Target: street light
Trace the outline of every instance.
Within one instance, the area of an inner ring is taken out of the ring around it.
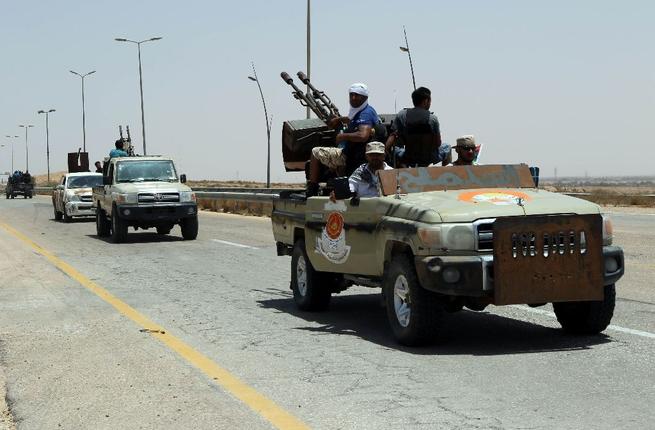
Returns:
[[[253,61],[252,66],[254,76],[248,76],[248,79],[257,83],[263,105],[265,116],[267,136],[267,188],[270,188],[270,136],[271,124],[268,117],[266,105],[261,86],[256,73],[255,67]]]
[[[54,109],[50,109],[48,110],[40,110],[39,109],[38,114],[45,114],[46,116],[46,143],[47,165],[47,179],[48,185],[50,182],[50,178],[49,155],[49,113],[57,111]]]
[[[416,84],[414,74],[413,64],[412,62],[411,53],[408,42],[406,33],[405,26],[403,26],[403,30],[406,44],[404,45],[406,46],[401,46],[399,47],[402,52],[406,52],[408,54],[411,72],[414,90],[416,90]]]
[[[163,38],[161,37],[155,37],[140,41],[134,41],[129,39],[123,38],[115,38],[115,41],[133,43],[137,45],[138,51],[139,75],[140,93],[141,109],[142,129],[143,151],[143,155],[146,155],[146,140],[145,129],[144,108],[143,95],[142,74],[141,53],[140,46],[142,43],[160,40]]]
[[[25,142],[26,162],[26,172],[29,172],[29,166],[28,147],[28,130],[30,127],[34,127],[34,125],[29,124],[27,125],[19,125],[19,127],[25,128]]]
[[[13,140],[11,140],[11,171],[13,174],[14,170],[14,151]],[[12,135],[14,136],[9,135],[5,135],[6,138],[12,139],[19,138],[19,136],[17,135]]]
[[[85,74],[81,74],[72,70],[68,70],[73,74],[78,76],[81,78],[82,100],[82,111],[83,117],[82,115],[83,135],[83,152],[86,152],[85,144],[86,140],[85,125],[85,107],[84,84],[84,78],[87,76],[92,74],[96,72],[95,70]]]

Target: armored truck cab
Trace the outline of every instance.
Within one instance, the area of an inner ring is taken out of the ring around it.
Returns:
[[[533,306],[551,303],[564,330],[574,333],[599,333],[609,325],[615,304],[615,283],[624,273],[623,250],[612,245],[611,219],[602,214],[599,206],[588,201],[537,189],[527,165],[489,165],[481,166],[426,167],[379,171],[380,196],[333,201],[326,197],[310,197],[288,191],[273,203],[272,224],[278,255],[291,255],[291,287],[297,306],[304,310],[322,310],[328,306],[331,295],[355,284],[382,288],[390,325],[397,340],[403,344],[416,345],[431,341],[439,334],[445,314],[463,309],[481,310],[489,305],[528,304]]]

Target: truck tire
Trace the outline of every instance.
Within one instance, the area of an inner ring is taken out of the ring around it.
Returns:
[[[57,211],[56,207],[54,207],[54,219],[58,221],[62,219],[62,216],[61,212]]]
[[[195,240],[197,236],[198,232],[198,220],[197,216],[190,218],[186,218],[182,220],[181,227],[182,235],[185,240]]]
[[[105,212],[102,209],[98,208],[96,212],[96,231],[98,237],[106,237],[110,235],[111,228],[110,223],[107,219]]]
[[[116,243],[121,243],[125,241],[127,237],[128,227],[127,223],[123,220],[117,215],[118,209],[114,208],[111,218],[111,232],[112,240]]]
[[[600,301],[572,302],[557,302],[552,304],[558,321],[561,325],[564,331],[572,334],[585,335],[597,334],[605,330],[610,323],[615,306],[616,295],[615,290],[615,284],[604,286],[604,299]]]
[[[63,221],[66,223],[70,223],[72,221],[72,217],[67,214],[66,211],[66,210],[64,206],[63,213]]]
[[[15,198],[15,194],[12,193],[11,195],[11,199],[14,199]]]
[[[429,343],[436,340],[441,328],[443,316],[445,311],[436,294],[423,288],[419,283],[415,268],[410,256],[403,254],[394,256],[383,278],[383,290],[387,312],[387,316],[393,333],[399,343],[409,346],[415,346]]]
[[[297,240],[293,249],[291,264],[291,288],[293,292],[294,300],[299,309],[307,311],[320,311],[328,308],[331,297],[331,293],[326,281],[328,279],[320,272],[316,272],[306,254],[304,240]]]

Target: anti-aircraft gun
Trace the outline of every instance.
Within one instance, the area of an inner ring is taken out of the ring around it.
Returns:
[[[326,94],[313,86],[309,79],[303,72],[299,71],[296,76],[311,90],[307,95],[294,82],[287,72],[281,72],[281,78],[293,89],[292,94],[302,105],[309,108],[316,114],[317,118],[286,121],[283,123],[282,136],[282,142],[283,158],[286,171],[300,171],[305,170],[305,163],[310,159],[312,147],[321,146],[334,146],[336,130],[329,128],[327,124],[330,120],[340,117],[339,111]]]
[[[123,143],[123,150],[128,153],[128,156],[133,156],[135,155],[134,150],[134,148],[132,144],[130,132],[129,128],[129,124],[125,126],[126,130],[126,137],[124,137],[123,132],[122,126],[120,124],[119,126],[119,131],[120,139]]]
[[[325,93],[315,87],[305,73],[298,71],[297,76],[303,84],[308,86],[310,92],[306,93],[296,85],[288,73],[282,72],[281,77],[292,89],[292,95],[299,101],[301,105],[309,108],[316,114],[317,118],[286,121],[283,123],[282,138],[283,159],[286,171],[300,171],[305,170],[305,164],[310,158],[312,148],[319,146],[335,146],[335,136],[340,130],[329,127],[328,124],[341,116],[337,107]],[[379,115],[387,133],[394,115]]]

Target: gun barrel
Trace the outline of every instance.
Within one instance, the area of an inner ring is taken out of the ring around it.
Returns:
[[[298,78],[306,85],[309,85],[309,79],[304,72],[300,71],[297,74]]]
[[[291,78],[287,72],[282,72],[280,75],[285,82],[290,85],[293,83],[293,79]]]

